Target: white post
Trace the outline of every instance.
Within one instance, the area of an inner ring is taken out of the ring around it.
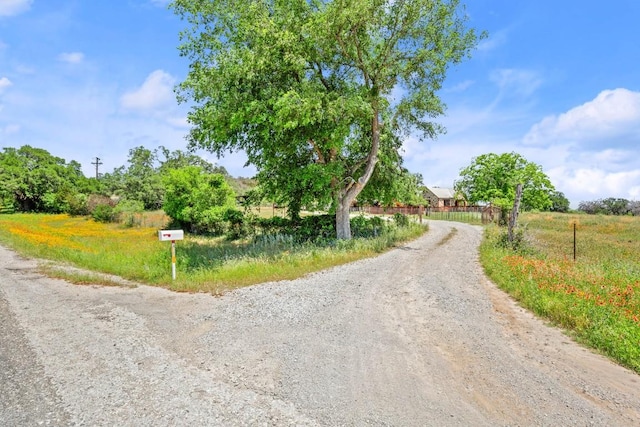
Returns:
[[[175,244],[176,240],[184,240],[184,234],[183,230],[158,230],[158,236],[160,241],[171,241],[172,275],[172,279],[175,280],[176,278],[176,253]]]
[[[172,240],[171,242],[171,246],[172,266],[172,279],[175,280],[176,278],[176,259],[175,244],[175,240]]]

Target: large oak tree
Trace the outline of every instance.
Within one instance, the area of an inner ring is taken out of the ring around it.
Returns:
[[[220,155],[229,150],[245,150],[249,163],[256,166],[264,187],[288,203],[294,214],[302,205],[314,202],[332,206],[336,213],[337,238],[350,238],[349,207],[373,175],[381,150],[388,146],[397,151],[399,138],[416,128],[423,137],[434,138],[443,128],[432,120],[443,113],[444,106],[436,93],[442,86],[448,67],[468,56],[479,40],[474,30],[466,27],[466,17],[457,0],[175,0],[170,7],[190,25],[181,35],[180,52],[191,61],[188,76],[179,86],[179,99],[195,102],[188,118],[193,127],[189,137],[191,147],[204,148]]]

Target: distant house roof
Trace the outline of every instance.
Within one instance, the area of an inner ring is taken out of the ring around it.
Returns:
[[[454,190],[450,188],[434,187],[428,187],[429,192],[430,191],[440,199],[452,199],[456,198]]]

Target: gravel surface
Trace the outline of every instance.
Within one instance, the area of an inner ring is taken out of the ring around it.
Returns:
[[[640,377],[573,343],[569,338],[530,315],[486,279],[476,257],[482,229],[464,224],[432,221],[426,236],[380,256],[317,273],[297,280],[267,283],[230,292],[219,298],[206,294],[181,294],[142,285],[134,288],[77,286],[44,277],[35,272],[36,264],[0,247],[0,425],[165,426],[491,426],[504,425],[627,426],[640,425]]]

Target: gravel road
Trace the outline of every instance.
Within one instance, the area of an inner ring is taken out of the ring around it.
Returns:
[[[430,222],[430,231],[424,237],[380,256],[317,273],[297,280],[263,284],[234,291],[219,297],[203,294],[181,294],[142,285],[134,288],[78,286],[40,276],[35,270],[36,264],[0,247],[0,426],[66,425],[103,426],[528,426],[640,426],[640,377],[577,345],[558,330],[531,316],[485,278],[476,256],[482,229],[462,223]]]

